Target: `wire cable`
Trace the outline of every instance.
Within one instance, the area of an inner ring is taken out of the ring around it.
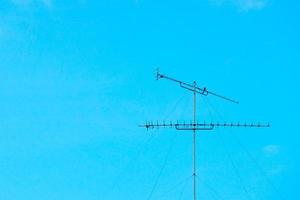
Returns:
[[[159,198],[159,199],[163,199],[167,197],[168,194],[176,189],[181,185],[184,184],[185,186],[188,181],[192,176],[189,176],[185,178],[180,181],[172,186],[171,189],[163,193]]]
[[[246,195],[246,198],[249,200],[251,199],[250,194],[244,182],[240,173],[239,172],[238,168],[235,163],[234,159],[233,159],[227,146],[224,139],[221,134],[217,134],[225,151],[234,171],[238,179],[240,184],[242,187],[242,189]]]
[[[162,175],[167,164],[167,162],[169,158],[171,152],[173,148],[177,134],[175,134],[175,136],[170,145],[167,152],[162,166],[161,167],[158,175],[150,192],[147,198],[147,200],[150,200],[157,186],[161,176],[162,176]]]
[[[188,182],[187,180],[183,187],[181,191],[179,196],[179,200],[181,200],[183,196],[185,190],[188,184]],[[192,178],[192,176],[189,177]]]
[[[181,97],[177,100],[170,112],[162,119],[167,120],[170,115],[173,114],[179,105],[180,102],[185,98],[186,94],[187,93],[183,93]]]
[[[223,199],[225,198],[221,198],[221,196],[218,191],[214,189],[211,185],[205,182],[200,180],[199,176],[196,176],[197,179],[198,177],[199,182],[203,183],[203,185],[209,189],[214,195],[214,197],[212,198],[217,199]]]
[[[245,193],[248,200],[252,199],[250,197],[250,196],[249,192],[242,178],[240,173],[239,172],[238,168],[235,163],[226,144],[225,143],[225,142],[222,136],[220,135],[222,134],[217,134],[219,137],[224,148],[228,158],[229,158],[231,164],[235,173],[236,173],[238,180],[239,178],[239,183],[241,184],[242,188]]]
[[[242,141],[240,139],[235,133],[230,131],[231,134],[235,140],[247,155],[251,161],[255,164],[258,169],[259,172],[264,178],[269,185],[278,195],[280,199],[285,200],[287,199],[279,192],[279,191],[275,185],[268,177],[263,169],[260,165],[259,163],[246,147]],[[218,116],[222,118],[222,120],[224,120],[224,116],[222,114],[217,108],[215,109],[213,109],[213,108],[208,100],[207,99],[207,103],[211,109],[212,108],[218,115]]]
[[[144,142],[140,145],[138,150],[137,151],[137,152],[127,164],[123,170],[119,173],[118,174],[115,178],[112,184],[104,195],[104,199],[106,198],[109,193],[109,191],[113,191],[118,185],[120,181],[123,174],[128,171],[129,168],[133,162],[139,159],[142,154],[149,144],[154,138],[154,135],[156,134],[151,134],[151,136],[144,141],[146,142]]]

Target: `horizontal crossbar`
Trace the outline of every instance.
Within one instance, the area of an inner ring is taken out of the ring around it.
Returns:
[[[160,128],[175,128],[178,130],[211,130],[216,127],[234,127],[257,128],[266,128],[270,127],[270,124],[269,123],[265,124],[257,123],[254,124],[254,123],[249,124],[249,123],[240,124],[239,122],[235,123],[218,123],[220,122],[215,123],[211,122],[212,123],[184,123],[175,123],[169,122],[171,123],[164,123],[166,122],[160,123],[147,122],[144,124],[139,126],[149,129]]]

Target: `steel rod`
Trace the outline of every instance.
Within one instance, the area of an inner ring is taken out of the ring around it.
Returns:
[[[196,200],[196,127],[194,126],[193,133],[193,188],[194,200]],[[194,123],[195,126],[196,122],[196,83],[194,80],[194,103],[193,101],[194,106],[193,113],[194,111],[193,115]]]

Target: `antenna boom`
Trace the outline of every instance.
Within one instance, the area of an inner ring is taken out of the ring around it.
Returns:
[[[193,92],[195,91],[197,93],[205,96],[209,95],[209,94],[223,99],[229,101],[233,103],[239,104],[239,102],[230,98],[225,97],[221,95],[217,94],[213,92],[208,91],[205,87],[203,88],[198,87],[188,83],[175,79],[159,73],[158,71],[156,76],[157,80],[158,80],[163,78],[171,81],[179,83],[180,87],[184,88],[185,89],[189,90]]]

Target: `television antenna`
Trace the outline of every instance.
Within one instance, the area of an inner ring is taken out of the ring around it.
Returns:
[[[189,91],[193,93],[193,122],[188,123],[182,122],[184,123],[175,122],[177,123],[168,122],[170,123],[164,123],[166,122],[161,123],[157,122],[155,123],[148,121],[144,124],[139,126],[147,129],[160,128],[174,128],[180,131],[193,131],[193,149],[192,153],[193,161],[192,173],[193,179],[193,200],[197,200],[196,181],[196,131],[207,131],[212,130],[219,127],[235,127],[240,128],[238,127],[253,128],[266,128],[270,127],[270,123],[264,124],[259,123],[255,124],[251,123],[251,124],[246,123],[242,124],[238,123],[212,123],[214,122],[208,123],[198,123],[196,119],[196,104],[197,106],[196,100],[197,94],[205,96],[211,95],[236,104],[239,104],[239,102],[230,98],[218,94],[207,90],[206,87],[200,88],[195,81],[191,84],[172,78],[162,74],[157,70],[156,77],[157,80],[161,79],[165,79],[179,84],[180,87]]]

